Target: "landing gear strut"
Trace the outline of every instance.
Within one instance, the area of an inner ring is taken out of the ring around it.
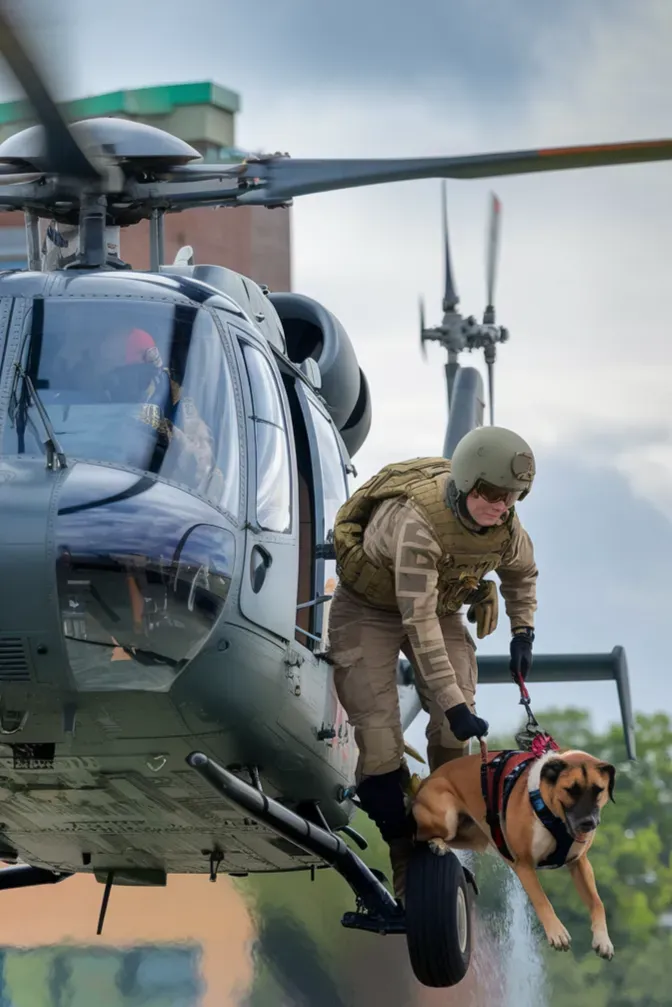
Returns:
[[[188,755],[187,763],[222,796],[290,842],[323,860],[343,877],[356,895],[357,911],[345,913],[341,921],[344,927],[385,935],[405,933],[412,969],[417,979],[428,987],[447,987],[456,985],[463,979],[469,967],[471,955],[471,901],[478,890],[473,876],[450,850],[445,856],[435,856],[423,842],[416,845],[407,870],[405,912],[386,888],[379,872],[372,870],[330,829],[319,808],[313,804],[299,806],[303,814],[298,814],[265,795],[259,786],[251,786],[200,752]]]
[[[235,776],[202,753],[194,752],[188,756],[187,763],[226,799],[237,805],[258,821],[270,827],[275,833],[314,855],[318,856],[335,869],[351,887],[357,899],[357,911],[343,915],[342,923],[345,927],[365,930],[381,934],[402,934],[406,932],[405,915],[378,875],[368,868],[343,840],[332,832],[297,814]]]

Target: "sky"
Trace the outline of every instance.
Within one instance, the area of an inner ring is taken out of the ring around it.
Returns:
[[[670,591],[667,558],[672,552],[672,344],[665,292],[672,265],[672,173],[667,163],[447,183],[453,269],[464,314],[480,314],[485,306],[485,234],[489,193],[494,190],[504,204],[496,300],[497,320],[510,330],[510,341],[498,351],[495,420],[528,438],[538,457],[538,482],[519,512],[535,541],[540,570],[536,652],[627,651],[634,706],[643,711],[672,708],[668,664]],[[61,0],[45,23],[40,45],[51,55],[63,98],[120,88],[208,78],[241,94],[242,109],[237,124],[236,145],[253,150],[284,150],[297,157],[422,156],[672,136],[672,7],[667,0],[499,3],[477,0],[456,4],[426,0],[417,16],[408,4],[343,1],[330,7],[307,0],[258,0],[252,7],[215,0],[133,0],[98,6],[87,0]],[[442,349],[430,344],[425,362],[419,352],[418,297],[424,296],[428,325],[440,322],[442,269],[439,181],[424,181],[303,197],[292,208],[294,288],[322,301],[346,326],[371,386],[374,418],[370,437],[356,458],[357,485],[389,460],[441,452],[446,416]],[[562,687],[533,686],[534,706],[570,702],[591,707],[598,728],[619,717],[615,688],[610,682]],[[477,708],[496,727],[510,726],[519,714],[514,695],[505,701],[506,685],[481,689]],[[480,649],[499,653],[509,645],[504,617],[498,630]],[[1,78],[5,100],[16,92]],[[22,0],[29,17],[36,0]]]

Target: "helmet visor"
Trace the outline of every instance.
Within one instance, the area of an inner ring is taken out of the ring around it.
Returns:
[[[524,495],[525,491],[510,490],[506,488],[498,487],[481,479],[474,486],[472,491],[477,493],[481,497],[491,503],[503,502],[509,508]]]

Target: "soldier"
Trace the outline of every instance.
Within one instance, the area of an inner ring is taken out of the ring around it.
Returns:
[[[356,776],[359,800],[389,846],[396,897],[403,900],[406,864],[412,847],[411,819],[406,815],[403,791],[408,772],[403,759],[404,745],[396,684],[396,669],[400,649],[412,663],[423,708],[430,714],[427,732],[429,770],[466,753],[469,738],[486,736],[489,724],[475,713],[477,670],[474,642],[459,613],[465,603],[480,638],[495,630],[498,617],[497,587],[483,576],[496,570],[511,626],[511,671],[526,676],[531,667],[537,572],[531,540],[521,525],[513,505],[528,494],[536,472],[532,450],[520,436],[504,428],[483,427],[472,430],[459,442],[451,459],[423,458],[387,466],[357,490],[340,509],[335,520],[334,541],[339,579],[329,612],[329,650],[337,693],[354,729],[359,752]]]

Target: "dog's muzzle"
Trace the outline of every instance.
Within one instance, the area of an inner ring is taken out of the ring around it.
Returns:
[[[586,842],[591,833],[595,831],[600,821],[599,817],[582,818],[578,820],[574,821],[567,815],[567,826],[571,836],[577,842]]]

